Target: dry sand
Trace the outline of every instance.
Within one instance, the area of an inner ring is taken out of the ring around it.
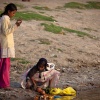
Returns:
[[[22,89],[16,87],[19,87],[20,79],[21,74],[28,68],[33,65],[37,62],[39,58],[43,57],[47,58],[48,61],[53,63],[56,65],[56,69],[61,71],[61,76],[59,86],[61,86],[70,85],[78,90],[82,89],[86,89],[95,87],[99,87],[100,88],[100,77],[100,10],[93,9],[89,10],[71,9],[61,9],[57,10],[56,8],[63,5],[68,2],[74,1],[85,3],[90,0],[33,0],[29,2],[23,2],[20,0],[0,0],[0,8],[2,11],[5,5],[4,3],[8,3],[12,2],[17,4],[21,4],[25,7],[22,9],[18,8],[18,11],[27,11],[44,12],[43,15],[49,16],[53,16],[57,21],[58,22],[53,22],[53,24],[80,31],[86,32],[91,35],[95,37],[97,39],[92,39],[86,36],[84,37],[80,37],[78,36],[74,33],[65,32],[66,35],[60,34],[54,34],[50,32],[45,31],[43,26],[39,25],[42,23],[47,21],[38,21],[34,20],[28,21],[23,21],[21,25],[14,33],[15,42],[16,54],[16,58],[22,58],[27,60],[31,63],[30,64],[24,65],[16,61],[12,61],[11,64],[12,64],[11,71],[11,85],[15,87],[14,91],[10,91],[13,93],[12,98],[15,98],[9,100],[25,100],[24,98],[32,97],[33,92],[28,93]],[[47,7],[53,10],[49,11],[45,11],[47,10],[40,11],[32,8],[32,6],[37,6],[35,5],[40,6]],[[40,40],[46,40],[50,41],[50,45],[42,44],[41,44]],[[10,98],[11,97],[11,93],[10,92],[6,92],[10,96],[6,97],[6,96],[3,97],[7,99],[0,99],[1,100],[8,100],[8,97]],[[1,90],[0,91],[1,98],[5,92]],[[20,93],[22,93],[22,97],[19,97]],[[11,22],[15,23],[15,20]],[[97,1],[95,0],[91,0],[92,1]],[[88,29],[90,30],[85,30]]]

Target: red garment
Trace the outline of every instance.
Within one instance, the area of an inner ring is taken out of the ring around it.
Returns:
[[[5,88],[10,86],[10,58],[0,58],[0,88]]]

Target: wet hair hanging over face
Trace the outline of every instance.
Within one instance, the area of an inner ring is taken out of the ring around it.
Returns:
[[[8,11],[15,11],[16,10],[17,12],[17,8],[15,4],[11,3],[9,4],[5,7],[4,11],[0,16],[1,17],[4,15],[8,15]]]

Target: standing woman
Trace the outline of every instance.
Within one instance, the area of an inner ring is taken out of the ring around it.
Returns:
[[[15,4],[11,3],[9,4],[5,7],[5,8],[4,12],[0,15],[0,88],[6,89],[10,90],[8,89],[11,89],[10,84],[10,57],[14,57],[13,58],[15,57],[15,53],[14,42],[13,33],[18,26],[20,26],[21,22],[22,22],[21,20],[17,20],[15,24],[16,25],[11,25],[10,19],[14,16],[17,11],[17,8]]]

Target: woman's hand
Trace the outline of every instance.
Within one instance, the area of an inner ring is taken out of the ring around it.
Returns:
[[[23,22],[22,21],[21,19],[18,19],[15,24],[18,26],[21,26],[19,25]]]

